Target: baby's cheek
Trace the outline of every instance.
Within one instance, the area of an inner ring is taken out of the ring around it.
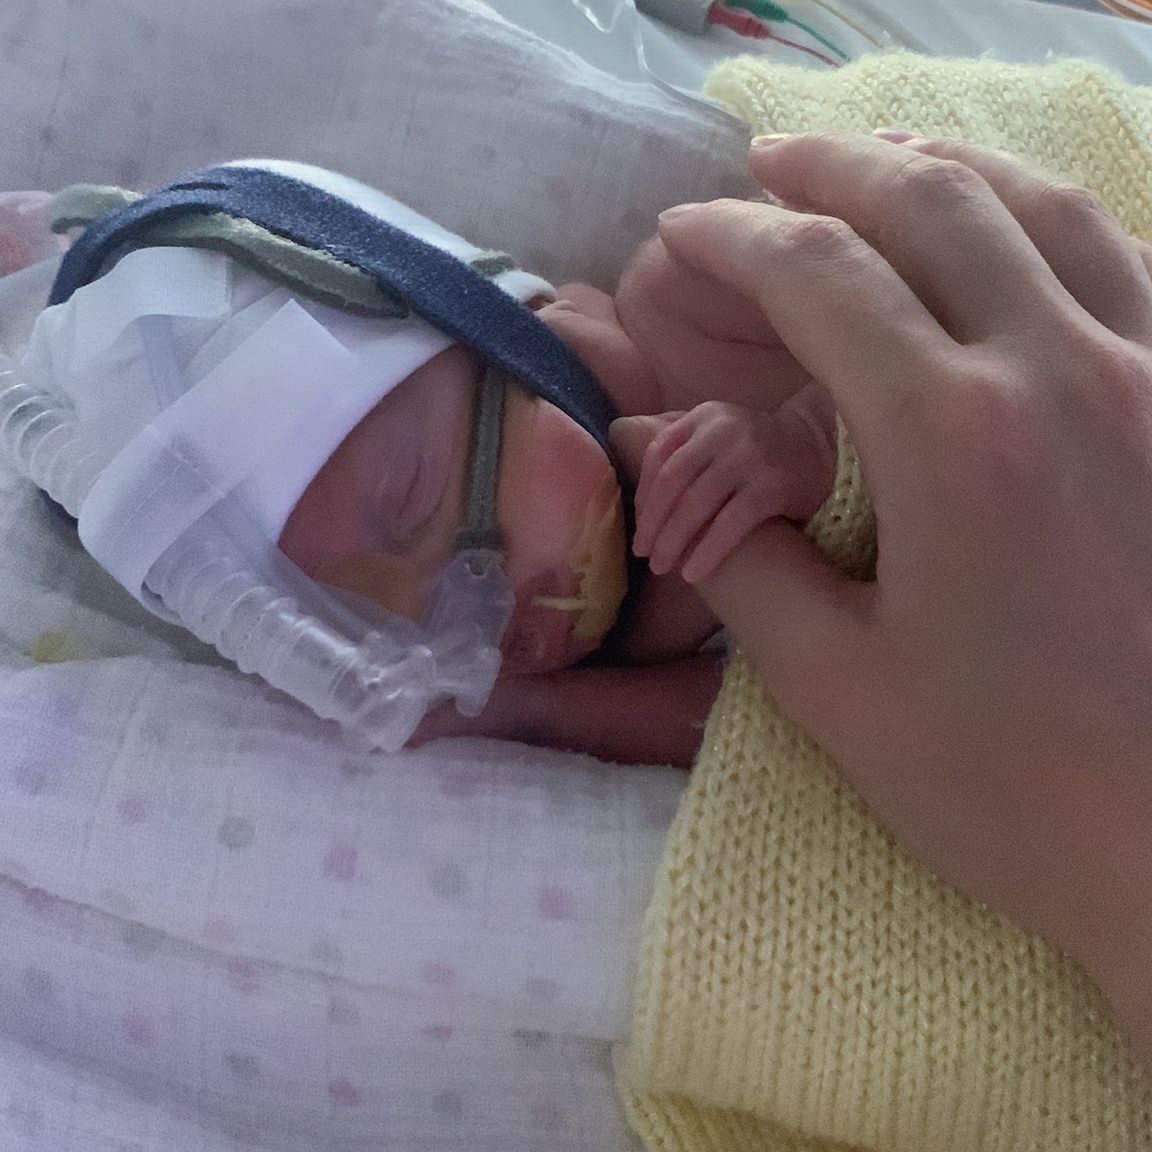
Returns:
[[[326,583],[371,600],[393,613],[418,621],[423,615],[430,573],[423,568],[396,558],[378,555],[362,555],[337,568]]]

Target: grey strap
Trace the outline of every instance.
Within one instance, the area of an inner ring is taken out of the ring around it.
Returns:
[[[502,366],[489,364],[478,388],[477,403],[472,436],[465,524],[457,536],[456,551],[477,549],[498,552],[503,550],[503,540],[498,521],[498,482],[506,391],[510,377]]]
[[[317,248],[309,247],[244,219],[220,212],[205,214],[191,213],[158,219],[141,232],[135,242],[143,246],[205,248],[220,251],[307,298],[354,314],[383,318],[407,318],[411,310],[401,295],[376,277]],[[112,186],[74,185],[56,194],[53,203],[53,231],[63,232],[82,227],[143,198],[138,194]],[[468,262],[479,274],[493,278],[518,267],[509,255],[489,250],[476,253]]]

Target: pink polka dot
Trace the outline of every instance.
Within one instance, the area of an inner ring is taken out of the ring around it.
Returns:
[[[455,969],[447,964],[436,962],[428,962],[421,968],[420,973],[422,980],[429,985],[446,988],[450,988],[455,985],[457,974]]]
[[[331,1098],[338,1105],[350,1107],[358,1105],[362,1102],[362,1092],[347,1079],[340,1078],[329,1082],[328,1091]]]
[[[351,881],[356,873],[358,853],[355,848],[347,844],[337,844],[332,847],[325,858],[324,865],[324,874],[331,879],[344,882]]]
[[[229,1051],[224,1054],[224,1062],[230,1076],[234,1079],[249,1083],[259,1081],[262,1076],[259,1060],[254,1054],[246,1052]]]
[[[446,1042],[450,1040],[454,1033],[453,1027],[449,1025],[432,1025],[422,1029],[422,1035],[427,1038],[439,1042]]]
[[[229,984],[238,992],[245,995],[254,995],[259,989],[259,967],[256,962],[248,959],[237,958],[229,961],[226,970]]]
[[[464,1106],[463,1101],[458,1093],[450,1091],[436,1093],[432,1100],[432,1111],[442,1118],[452,1121],[459,1122],[464,1118]]]
[[[128,1012],[121,1019],[121,1027],[125,1037],[131,1044],[144,1047],[150,1046],[155,1043],[155,1033],[154,1028],[150,1020],[142,1014],[135,1012]]]
[[[436,895],[447,901],[458,901],[466,895],[468,886],[466,876],[463,870],[459,865],[449,862],[437,866],[431,869],[428,876],[429,886]]]
[[[575,907],[575,900],[571,891],[561,886],[549,885],[541,890],[538,900],[538,910],[541,918],[550,921],[567,921],[573,919]]]
[[[223,946],[234,943],[239,935],[236,926],[228,917],[214,917],[206,920],[201,930],[201,937],[210,944]]]
[[[146,799],[139,796],[125,796],[119,800],[116,806],[116,810],[119,818],[122,823],[131,825],[143,823],[148,819],[150,807]]]
[[[351,1027],[360,1023],[360,1011],[355,1002],[344,996],[334,995],[329,998],[327,1010],[327,1019],[331,1025],[343,1027]]]

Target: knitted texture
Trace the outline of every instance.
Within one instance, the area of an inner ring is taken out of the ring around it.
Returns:
[[[1056,951],[937,881],[896,846],[839,778],[834,765],[763,693],[744,660],[734,659],[709,722],[697,768],[670,833],[647,921],[636,988],[631,1042],[619,1053],[619,1088],[632,1123],[651,1149],[663,1152],[1063,1152],[1152,1150],[1152,1073],[1131,1059],[1098,992],[1080,970]],[[1099,194],[1133,233],[1152,240],[1152,96],[1088,65],[1066,61],[1035,70],[984,61],[941,61],[902,56],[872,57],[830,75],[735,60],[714,75],[710,91],[760,132],[897,127],[1009,149]],[[835,495],[809,528],[816,540],[846,572],[867,577],[874,558],[874,526],[855,455],[845,446]]]

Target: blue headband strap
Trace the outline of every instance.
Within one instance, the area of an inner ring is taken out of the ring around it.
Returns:
[[[435,327],[513,373],[523,383],[581,425],[614,460],[606,432],[616,412],[598,382],[574,353],[528,310],[484,276],[450,254],[313,185],[263,169],[225,166],[200,170],[91,223],[66,254],[52,290],[50,304],[64,303],[78,288],[97,279],[109,259],[134,242],[147,243],[145,232],[161,219],[191,213],[222,213],[246,220],[308,248],[320,250],[368,274],[398,293],[414,310]]]

